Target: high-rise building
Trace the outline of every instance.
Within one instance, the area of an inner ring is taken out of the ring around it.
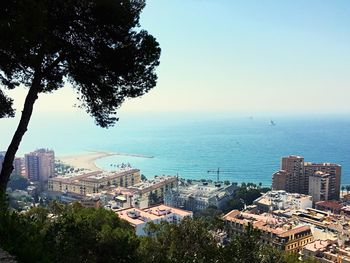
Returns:
[[[337,164],[327,163],[316,163],[304,162],[304,158],[300,156],[293,156],[283,157],[282,159],[281,166],[281,170],[273,174],[272,179],[272,188],[275,190],[284,190],[291,193],[309,194],[310,183],[309,177],[315,174],[315,172],[320,171],[329,174],[328,195],[328,200],[339,200],[340,195],[341,173],[341,166]]]
[[[47,185],[48,179],[54,176],[54,151],[46,149],[39,149],[35,151],[25,155],[25,162],[26,174],[29,180],[34,182],[37,181],[41,182],[42,185],[45,186]]]
[[[305,186],[304,165],[304,158],[300,156],[296,156],[293,155],[286,157],[282,157],[282,161],[281,170],[285,170],[287,174],[286,179],[286,189],[284,190],[288,191],[286,192],[307,194],[308,190]]]
[[[309,193],[313,198],[314,202],[322,201],[326,201],[330,199],[329,192],[330,178],[330,174],[320,171],[316,171],[316,172],[308,177],[309,179]]]
[[[22,169],[22,158],[15,158],[14,162],[13,163],[14,171],[13,169],[12,175],[21,175]],[[0,170],[1,172],[3,162],[5,157],[6,151],[1,151],[0,154]]]
[[[286,190],[286,185],[288,173],[284,170],[280,170],[280,171],[274,173],[272,179],[272,189],[275,190]]]
[[[18,158],[18,157],[14,159],[13,165],[14,169],[12,173],[13,175],[20,176],[22,175],[22,158]]]
[[[28,153],[30,154],[25,154],[25,169],[28,180],[34,182],[39,181],[39,156],[34,153]]]
[[[339,200],[340,196],[341,176],[341,166],[337,164],[329,163],[317,163],[305,162],[304,166],[305,170],[305,176],[307,180],[307,182],[309,182],[308,178],[316,172],[321,171],[330,175],[329,180],[329,200]],[[308,187],[309,189],[309,184]]]

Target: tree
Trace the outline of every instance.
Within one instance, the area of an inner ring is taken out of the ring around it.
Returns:
[[[4,0],[0,12],[0,85],[0,118],[13,117],[15,113],[12,104],[13,100],[4,93],[4,89],[14,89],[20,85],[25,86],[28,90],[18,126],[8,147],[3,163],[0,179],[0,191],[3,195],[13,167],[12,163],[23,136],[27,129],[33,110],[33,106],[40,93],[49,93],[63,87],[66,83],[70,83],[77,92],[81,107],[85,109],[95,120],[100,127],[111,127],[118,119],[116,115],[117,110],[126,98],[133,98],[143,95],[156,85],[156,79],[155,68],[159,65],[160,49],[158,44],[154,37],[139,28],[139,16],[145,5],[145,0],[20,0],[16,1]]]
[[[345,187],[348,195],[349,192],[350,190],[350,185],[348,185]]]
[[[343,196],[344,189],[345,191],[345,186],[341,186],[341,191]]]

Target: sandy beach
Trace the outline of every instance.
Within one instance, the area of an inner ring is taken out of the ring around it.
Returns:
[[[131,156],[143,158],[153,158],[153,156],[148,156],[135,154],[119,153],[114,152],[94,151],[89,151],[83,154],[66,156],[60,156],[56,158],[65,164],[70,165],[76,168],[82,168],[93,171],[103,171],[100,167],[96,166],[95,161],[98,159],[110,156],[120,155],[125,156]]]

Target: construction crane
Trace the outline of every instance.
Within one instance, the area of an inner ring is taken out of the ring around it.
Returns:
[[[234,173],[231,171],[224,171],[219,169],[221,168],[217,168],[217,170],[208,170],[207,173],[216,173],[217,175],[217,182],[221,181],[220,180],[220,172],[221,174],[224,173]]]

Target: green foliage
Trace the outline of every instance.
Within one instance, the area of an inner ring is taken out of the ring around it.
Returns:
[[[120,220],[113,212],[102,209],[92,209],[82,208],[80,204],[75,204],[68,206],[59,206],[55,203],[50,209],[46,209],[39,207],[34,208],[24,215],[19,214],[15,212],[9,212],[1,213],[0,220],[0,244],[10,253],[16,255],[20,262],[136,262],[138,259],[137,249],[139,245],[139,240],[135,235],[131,226],[124,221]]]
[[[30,0],[22,0],[16,1],[4,0],[0,12],[0,33],[3,37],[0,43],[0,83],[11,90],[21,84],[31,88],[35,78],[39,83],[39,92],[51,92],[63,87],[65,81],[71,83],[80,94],[82,105],[96,120],[99,125],[105,127],[114,123],[118,119],[111,116],[127,97],[136,97],[143,94],[156,85],[155,67],[159,64],[160,49],[155,39],[144,30],[139,29],[139,16],[145,5],[143,0],[130,1],[126,0],[115,1],[111,0],[83,0],[79,1],[71,0],[38,0],[34,3]],[[0,117],[12,116],[11,101],[1,90],[0,95]]]
[[[255,184],[249,183],[245,184],[244,182],[240,187],[238,187],[234,194],[233,198],[227,202],[225,206],[223,208],[223,212],[226,213],[234,209],[241,210],[244,208],[244,205],[251,205],[255,199],[256,199],[261,196],[261,193],[263,189],[264,188],[258,189]]]
[[[27,263],[36,262],[40,263],[63,262],[73,263],[80,262],[108,262],[174,263],[204,263],[208,262],[233,263],[299,263],[297,254],[287,254],[265,245],[259,240],[259,233],[249,224],[241,236],[234,237],[223,245],[219,245],[216,233],[221,226],[210,224],[207,220],[200,218],[186,218],[177,224],[165,222],[159,224],[147,223],[148,237],[136,237],[132,227],[126,222],[119,219],[111,210],[84,208],[78,203],[66,206],[56,203],[52,203],[49,208],[35,207],[25,214],[20,214],[6,210],[0,211],[0,243],[2,247],[16,257],[21,262]],[[314,263],[314,260],[307,260],[308,263]]]
[[[178,224],[171,224],[164,222],[159,225],[150,224],[148,227],[149,231],[151,237],[142,238],[140,250],[147,262],[203,262],[216,262],[218,248],[213,236],[208,230],[204,221],[197,219],[186,218]]]

